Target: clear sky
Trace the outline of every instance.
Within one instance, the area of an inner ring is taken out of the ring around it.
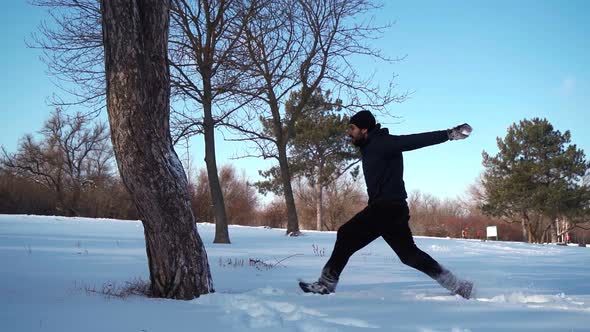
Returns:
[[[422,1],[384,1],[384,8],[375,14],[377,22],[396,21],[393,26],[376,45],[389,55],[406,59],[393,65],[358,63],[361,70],[371,73],[377,69],[376,79],[385,82],[393,72],[397,74],[398,92],[413,91],[411,98],[403,103],[390,106],[390,113],[400,118],[378,116],[377,120],[397,135],[442,129],[466,122],[474,127],[473,136],[464,141],[446,143],[405,154],[405,180],[408,191],[420,190],[443,198],[461,196],[482,171],[481,151],[496,152],[496,136],[504,137],[508,125],[525,118],[545,117],[560,131],[572,131],[572,141],[590,154],[590,125],[585,121],[590,109],[590,1]],[[8,1],[0,12],[0,145],[13,152],[21,136],[38,131],[51,110],[45,101],[54,93],[62,93],[52,83],[53,78],[46,76],[46,66],[39,59],[39,51],[27,48],[24,42],[36,28],[45,15],[41,9],[30,6],[24,1]],[[227,158],[242,153],[243,145],[219,142],[217,164],[234,163],[238,170],[244,169],[253,180],[257,179],[257,171],[270,163],[252,159],[232,161]],[[197,138],[192,150],[197,167],[204,167],[202,138]]]

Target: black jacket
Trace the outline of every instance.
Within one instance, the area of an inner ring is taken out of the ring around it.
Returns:
[[[389,134],[388,129],[378,126],[369,132],[367,142],[361,148],[363,173],[365,178],[369,200],[369,204],[376,201],[403,201],[407,198],[403,178],[403,161],[402,152],[413,150],[432,145],[444,142],[448,140],[448,134],[446,130],[399,136]]]

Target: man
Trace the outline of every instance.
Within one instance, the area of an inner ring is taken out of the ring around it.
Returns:
[[[447,130],[400,136],[390,135],[387,129],[377,124],[372,113],[368,111],[361,111],[351,117],[347,133],[355,146],[359,147],[362,155],[362,165],[369,198],[368,206],[339,228],[335,245],[330,258],[324,267],[318,281],[311,283],[300,281],[300,286],[304,292],[327,294],[334,292],[340,275],[351,256],[356,252],[381,236],[396,253],[403,263],[425,273],[451,292],[466,298],[470,297],[473,283],[460,279],[415,245],[408,223],[410,218],[403,178],[403,161],[402,152],[413,150],[451,140],[465,139],[470,133],[472,128],[467,123]]]

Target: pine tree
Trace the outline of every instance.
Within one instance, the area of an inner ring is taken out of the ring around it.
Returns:
[[[558,234],[557,220],[570,217],[575,222],[581,211],[587,211],[589,187],[582,184],[582,178],[588,171],[590,164],[586,161],[583,150],[577,148],[575,144],[570,144],[571,136],[569,131],[562,133],[554,128],[546,119],[533,118],[532,120],[523,120],[509,127],[505,139],[497,138],[499,152],[494,156],[490,156],[487,152],[483,151],[483,163],[485,170],[482,181],[486,192],[486,202],[481,208],[486,214],[505,218],[512,221],[520,221],[529,242],[540,242],[549,230],[551,242],[557,242]]]
[[[289,145],[289,164],[294,177],[304,177],[314,189],[317,217],[316,228],[321,231],[324,220],[323,207],[323,199],[324,189],[358,163],[358,153],[348,141],[345,133],[348,123],[348,117],[337,114],[341,109],[341,100],[332,101],[328,90],[324,95],[318,88],[307,102],[304,112],[307,116],[298,118],[295,122],[293,135]],[[269,180],[259,183],[259,187],[271,191],[279,189],[277,178],[279,173],[276,167],[260,174],[266,176]],[[286,115],[291,114],[291,108],[299,102],[300,92],[293,92],[286,104]],[[358,175],[358,166],[353,171],[353,176]]]

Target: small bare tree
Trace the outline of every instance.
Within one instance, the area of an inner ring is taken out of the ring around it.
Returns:
[[[442,200],[430,194],[415,191],[410,193],[408,200],[409,202],[410,213],[412,216],[412,229],[416,234],[434,236],[451,236],[454,229],[448,222],[452,221],[459,226],[459,232],[468,225],[462,224],[462,220],[468,215],[468,211],[461,205],[460,201],[447,199]]]
[[[229,165],[224,165],[221,169],[220,178],[224,195],[228,200],[228,218],[232,224],[245,225],[255,225],[254,219],[255,219],[258,206],[257,192],[253,185],[249,183],[244,170],[239,174],[233,166]]]
[[[335,231],[357,213],[366,205],[367,197],[359,180],[350,175],[346,175],[335,180],[326,185],[322,199],[324,202],[324,214],[321,229],[330,231]],[[317,225],[318,197],[314,186],[306,179],[298,177],[295,183],[295,192],[297,201],[299,218],[304,229],[320,229]]]
[[[194,216],[192,212],[187,180],[181,163],[173,148],[169,125],[170,109],[170,80],[167,57],[170,10],[170,2],[158,0],[139,0],[131,2],[124,0],[102,0],[101,5],[105,58],[107,106],[115,154],[121,176],[136,205],[144,226],[151,284],[149,293],[155,297],[182,299],[191,299],[213,291],[211,276],[205,248],[197,230]]]
[[[220,184],[224,195],[227,199],[227,208],[228,220],[230,224],[234,224],[256,226],[256,214],[258,203],[255,187],[248,183],[244,172],[239,176],[234,167],[230,165],[223,165],[220,170]],[[198,174],[196,182],[192,185],[193,195],[193,203],[194,209],[199,217],[199,221],[204,222],[214,222],[212,204],[206,170],[200,170]]]
[[[80,113],[70,116],[60,109],[56,109],[45,123],[40,132],[42,139],[38,144],[31,135],[26,135],[21,141],[16,153],[10,154],[3,149],[2,165],[16,174],[32,180],[55,192],[57,200],[57,210],[66,215],[73,216],[80,215],[78,211],[81,193],[84,187],[92,184],[93,179],[101,176],[110,174],[110,165],[112,158],[112,152],[109,142],[109,133],[106,124],[98,123],[91,127],[91,121]]]

